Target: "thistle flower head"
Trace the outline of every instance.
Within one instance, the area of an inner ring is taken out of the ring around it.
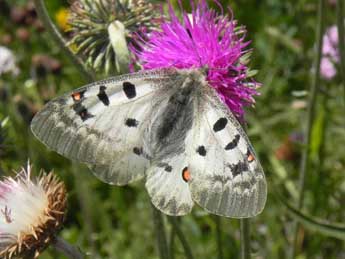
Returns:
[[[39,178],[31,180],[31,167],[29,164],[26,170],[22,169],[18,174],[16,178],[6,178],[0,182],[0,258],[6,258],[23,257],[36,258],[40,252],[48,245],[62,225],[66,206],[66,191],[63,183],[58,180],[54,174],[50,173],[46,175],[42,174]]]
[[[128,70],[129,56],[127,41],[131,41],[132,32],[138,33],[151,29],[153,25],[152,21],[158,16],[158,12],[154,12],[154,5],[147,3],[143,0],[76,0],[71,7],[70,20],[71,30],[73,37],[69,43],[75,46],[77,54],[83,54],[87,61],[87,64],[99,71],[105,71],[107,75],[112,72],[123,72]]]
[[[210,86],[216,89],[221,99],[231,110],[236,115],[240,118],[244,115],[243,106],[254,103],[253,95],[257,94],[255,89],[258,84],[250,78],[250,73],[247,66],[250,52],[246,49],[249,43],[244,40],[245,31],[244,27],[238,26],[236,21],[224,15],[218,15],[214,10],[209,9],[205,0],[202,0],[197,6],[192,8],[192,13],[188,14],[186,11],[182,11],[182,20],[179,19],[170,5],[169,8],[170,20],[164,20],[161,24],[160,30],[152,33],[148,36],[148,40],[142,39],[138,42],[139,48],[131,47],[131,50],[135,53],[138,60],[142,65],[144,69],[148,69],[174,67],[179,69],[186,68],[207,68],[207,80]]]

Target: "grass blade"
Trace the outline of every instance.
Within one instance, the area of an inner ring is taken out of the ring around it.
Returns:
[[[300,210],[303,206],[304,195],[305,185],[305,181],[308,170],[308,166],[310,157],[311,133],[315,115],[315,110],[317,98],[318,93],[320,85],[320,67],[322,52],[322,40],[324,28],[324,20],[325,0],[319,0],[318,7],[318,13],[316,41],[316,51],[315,72],[309,93],[309,98],[307,110],[307,122],[305,130],[305,140],[300,167],[300,171],[298,185],[299,192],[298,207]],[[293,246],[291,254],[291,259],[296,257],[298,230],[298,224],[296,221],[293,228],[294,238]]]
[[[345,225],[342,225],[338,223],[327,223],[320,219],[317,219],[313,217],[303,213],[289,205],[289,204],[280,197],[279,199],[282,203],[287,208],[289,213],[293,218],[299,222],[305,227],[313,231],[316,231],[325,235],[343,240],[345,240]]]

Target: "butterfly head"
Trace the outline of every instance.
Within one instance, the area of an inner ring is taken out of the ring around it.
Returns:
[[[204,67],[200,68],[198,68],[186,69],[186,79],[182,88],[185,88],[183,87],[191,84],[202,85],[208,84],[207,83],[207,78],[208,68]]]

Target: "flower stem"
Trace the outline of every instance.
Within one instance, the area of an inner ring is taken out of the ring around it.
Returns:
[[[175,228],[171,228],[170,236],[169,241],[169,251],[170,259],[174,259],[175,257],[175,241],[176,233]]]
[[[94,231],[94,223],[92,217],[91,206],[88,205],[92,203],[90,197],[90,192],[88,192],[88,188],[86,184],[86,179],[81,176],[80,172],[80,168],[74,161],[72,164],[72,172],[74,176],[76,184],[75,183],[75,188],[80,207],[83,217],[84,225],[83,223],[84,229],[84,235],[86,236],[88,244],[92,253],[92,254],[96,254],[96,251],[94,239],[92,238]]]
[[[176,234],[180,241],[184,250],[185,256],[188,259],[192,259],[194,258],[192,252],[192,251],[181,229],[180,230],[179,222],[178,222],[176,217],[168,217],[170,222],[176,233]]]
[[[250,223],[248,218],[242,218],[244,219],[240,219],[240,223],[241,241],[241,259],[249,259],[251,258],[250,253],[250,226],[249,222]]]
[[[34,0],[34,3],[37,14],[47,30],[50,34],[54,40],[60,47],[63,51],[70,59],[74,65],[78,68],[79,72],[83,75],[88,82],[90,82],[94,81],[94,77],[88,72],[83,63],[74,53],[72,53],[63,37],[50,18],[43,0]]]
[[[317,96],[320,84],[320,65],[322,53],[322,46],[323,42],[322,40],[324,28],[324,12],[325,0],[319,0],[318,7],[318,12],[316,38],[316,50],[315,71],[309,93],[309,97],[307,111],[307,122],[304,137],[305,135],[304,147],[300,164],[300,169],[298,185],[299,193],[298,205],[298,209],[301,209],[303,206],[305,183],[305,179],[307,174],[308,169],[309,157],[310,153],[311,135],[312,127],[314,119]],[[295,258],[297,248],[298,244],[298,239],[299,225],[295,220],[293,228],[294,237],[291,258]]]
[[[337,0],[337,22],[338,34],[340,55],[340,59],[341,77],[343,82],[344,88],[344,99],[345,97],[345,33],[344,24],[345,20],[344,13],[344,1],[342,0]]]
[[[67,258],[74,259],[82,259],[86,257],[81,253],[79,249],[73,246],[63,239],[57,236],[52,244],[55,249],[60,252],[64,254]]]
[[[160,259],[169,259],[168,246],[167,241],[162,213],[158,210],[152,204],[153,220],[154,226],[156,234],[158,250]]]
[[[218,255],[218,259],[223,259],[223,255],[222,238],[222,232],[221,221],[221,217],[217,216],[214,216],[214,218],[216,226],[216,235],[217,245]]]

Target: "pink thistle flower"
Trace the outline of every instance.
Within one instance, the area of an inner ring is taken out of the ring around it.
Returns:
[[[243,106],[254,104],[255,102],[252,96],[258,94],[255,88],[260,85],[250,78],[247,64],[250,52],[246,49],[249,43],[244,40],[245,32],[244,27],[238,26],[236,21],[223,15],[218,15],[215,10],[209,9],[205,0],[202,0],[197,6],[193,6],[191,15],[183,10],[181,22],[169,4],[169,12],[170,20],[164,20],[161,24],[160,31],[155,31],[150,34],[147,39],[143,39],[139,40],[137,49],[131,45],[131,51],[134,53],[144,69],[166,68],[173,67],[180,69],[197,68],[207,68],[207,73],[206,79],[211,87],[215,88],[222,100],[238,118],[242,119],[244,114]]]

